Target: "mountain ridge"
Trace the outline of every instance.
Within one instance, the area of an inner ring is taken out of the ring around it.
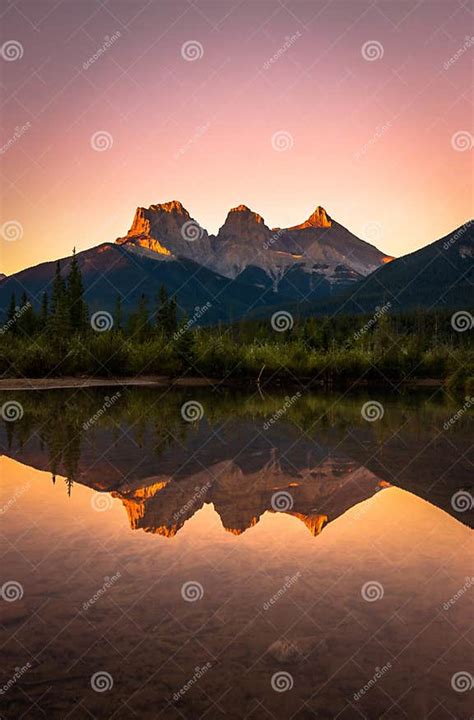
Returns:
[[[301,223],[287,228],[269,228],[262,216],[243,204],[230,209],[223,224],[216,235],[212,235],[192,217],[180,201],[174,200],[168,202],[137,208],[130,228],[126,236],[117,238],[117,244],[156,249],[159,255],[162,247],[172,255],[192,259],[228,278],[234,279],[248,268],[259,268],[272,280],[273,288],[277,292],[280,280],[289,269],[296,267],[304,273],[323,278],[332,285],[352,282],[368,274],[392,258],[358,237],[332,219],[322,206],[317,206],[307,219]]]
[[[191,317],[199,306],[210,305],[198,324],[237,321],[245,317],[265,317],[280,309],[303,315],[358,314],[370,312],[385,302],[391,301],[393,311],[415,308],[469,308],[472,304],[474,237],[473,221],[469,221],[442,238],[401,258],[392,259],[341,226],[319,205],[303,223],[292,228],[269,228],[261,215],[242,204],[231,209],[217,235],[209,235],[191,216],[181,202],[175,201],[136,209],[129,234],[113,243],[108,242],[78,253],[77,257],[84,281],[85,297],[91,312],[102,310],[113,312],[117,294],[122,298],[124,317],[134,310],[143,293],[152,301],[163,284],[177,299],[180,310]],[[13,292],[18,301],[25,291],[34,307],[38,308],[44,291],[50,291],[56,264],[56,260],[36,265],[0,279],[0,308],[4,318]],[[361,262],[366,248],[380,260],[373,272],[365,266],[365,276],[355,266],[336,261],[344,255],[345,241],[354,243]],[[63,272],[67,274],[71,261],[71,256],[60,259]]]

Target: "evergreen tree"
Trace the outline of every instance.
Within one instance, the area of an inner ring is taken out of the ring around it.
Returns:
[[[129,334],[138,342],[143,342],[149,335],[150,331],[150,327],[148,307],[148,300],[145,294],[142,294],[135,312],[131,314],[129,318],[128,329]]]
[[[49,310],[48,303],[48,294],[46,290],[42,296],[41,307],[40,311],[39,324],[42,329],[46,328],[48,321]]]
[[[61,274],[61,270],[60,261],[58,260],[56,264],[55,277],[54,277],[51,300],[51,313],[54,314],[58,308],[59,304],[64,300],[65,290],[65,284]]]
[[[178,327],[177,314],[177,302],[175,297],[169,298],[168,292],[165,286],[163,284],[160,288],[158,299],[158,307],[156,315],[156,325],[158,329],[165,337],[169,338],[176,332]]]
[[[157,305],[156,320],[156,325],[158,330],[164,334],[166,334],[166,324],[168,309],[169,299],[167,290],[165,286],[161,284],[159,292]]]
[[[53,341],[57,344],[64,344],[68,337],[70,332],[70,319],[66,286],[61,274],[60,260],[57,261],[55,276],[53,283],[51,302],[51,310],[48,325]]]
[[[67,283],[67,301],[69,313],[70,327],[73,332],[79,332],[84,331],[87,323],[87,311],[83,296],[84,291],[81,273],[74,248]]]
[[[176,298],[174,295],[169,301],[167,317],[167,332],[170,337],[176,332],[178,327],[177,314],[177,303]]]

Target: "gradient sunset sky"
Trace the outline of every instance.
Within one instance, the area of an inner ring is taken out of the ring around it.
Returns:
[[[209,232],[216,232],[230,208],[243,203],[262,215],[269,226],[290,226],[304,220],[318,204],[358,236],[371,241],[385,252],[399,257],[444,235],[472,217],[472,63],[474,56],[473,4],[464,0],[119,0],[1,0],[1,118],[0,157],[2,184],[0,272],[8,273],[49,260],[125,235],[137,207],[178,199]]]

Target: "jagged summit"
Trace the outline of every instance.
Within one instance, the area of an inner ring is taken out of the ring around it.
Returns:
[[[304,229],[313,227],[318,228],[330,228],[332,225],[332,219],[328,215],[325,209],[320,206],[317,206],[313,213],[309,216],[307,220],[302,223],[291,228],[289,228],[293,230],[298,229]]]
[[[164,211],[162,212],[182,214],[189,216],[189,214],[180,201],[176,200],[173,200],[168,202],[155,204],[151,205],[148,209],[155,212]]]
[[[263,218],[257,213],[253,211],[247,206],[243,204],[241,204],[236,207],[231,208],[227,216],[227,220],[231,216],[238,213],[250,216],[254,218],[257,222],[262,223],[264,222]]]
[[[301,285],[303,296],[311,293],[316,281],[324,279],[329,285],[354,282],[384,264],[386,255],[374,247],[362,241],[332,219],[323,207],[318,205],[306,221],[288,228],[269,228],[261,216],[242,203],[230,209],[216,236],[210,235],[189,213],[179,200],[152,205],[148,208],[138,207],[131,226],[126,236],[118,239],[118,243],[138,252],[148,251],[160,260],[183,257],[194,261],[232,280],[249,268],[263,273],[263,281],[272,283],[273,290],[277,291],[281,279],[291,270],[302,274]],[[293,276],[292,284],[300,282]]]
[[[231,209],[228,213],[225,221],[219,230],[218,237],[225,235],[239,233],[247,235],[258,229],[253,227],[259,225],[266,228],[263,217],[249,208],[245,205],[241,204]]]
[[[231,209],[230,209],[229,213],[240,212],[247,212],[252,213],[252,212],[249,207],[243,204],[241,204]]]

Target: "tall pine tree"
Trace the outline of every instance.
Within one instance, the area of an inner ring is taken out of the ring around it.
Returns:
[[[87,311],[83,296],[84,291],[81,273],[74,248],[71,263],[70,269],[67,281],[67,301],[69,313],[70,328],[72,332],[80,332],[85,330],[87,322]]]
[[[63,344],[69,335],[70,331],[70,319],[66,286],[61,274],[61,270],[60,261],[58,260],[56,266],[55,279],[54,277],[51,299],[51,310],[48,325],[53,341],[58,344]]]
[[[44,291],[42,297],[39,320],[39,325],[42,330],[46,328],[48,321],[49,313],[48,292]]]

